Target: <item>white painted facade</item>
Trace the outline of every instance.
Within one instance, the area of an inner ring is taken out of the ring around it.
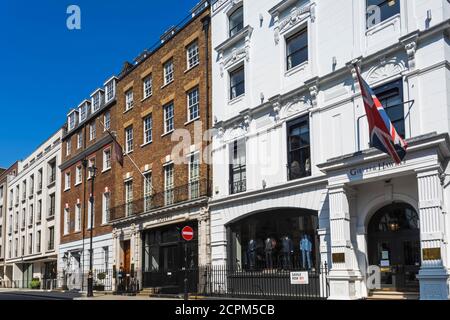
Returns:
[[[400,13],[370,28],[366,28],[366,1],[219,0],[212,3],[213,117],[217,131],[213,141],[213,197],[210,203],[211,217],[211,252],[213,265],[224,264],[228,258],[227,225],[250,215],[271,209],[290,208],[309,209],[317,212],[319,220],[317,235],[320,240],[320,258],[330,266],[330,299],[359,299],[367,297],[368,225],[373,214],[385,205],[397,202],[410,204],[419,213],[420,229],[421,265],[419,274],[421,299],[449,299],[450,251],[447,243],[450,230],[450,220],[447,214],[450,198],[448,158],[450,145],[448,134],[450,130],[450,3],[445,0],[426,1],[418,0],[400,1]],[[369,147],[368,127],[359,88],[355,81],[354,62],[360,66],[362,75],[373,88],[398,80],[402,83],[403,101],[415,101],[404,105],[405,138],[409,141],[409,151],[404,163],[393,166],[387,156]],[[290,181],[287,172],[288,157],[287,128],[289,122],[304,115],[309,121],[311,175],[304,178]],[[232,144],[237,139],[244,139],[246,154],[246,192],[230,194],[230,175],[229,160]],[[305,27],[308,35],[308,61],[287,71],[286,40]],[[245,68],[245,95],[230,100],[230,72],[241,66]],[[243,29],[230,39],[228,16],[243,5]],[[440,259],[424,260],[423,249],[439,249]],[[343,254],[344,263],[332,258]]]
[[[60,179],[61,145],[62,130],[59,130],[23,161],[18,162],[18,174],[8,183],[8,204],[6,212],[6,223],[5,234],[6,238],[5,255],[5,284],[19,287],[27,286],[33,278],[39,278],[43,286],[43,280],[56,276],[57,249],[59,242]]]

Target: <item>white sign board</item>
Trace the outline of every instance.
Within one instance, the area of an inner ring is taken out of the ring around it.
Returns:
[[[309,284],[309,276],[307,271],[305,272],[291,272],[290,275],[290,280],[292,285],[304,285]]]

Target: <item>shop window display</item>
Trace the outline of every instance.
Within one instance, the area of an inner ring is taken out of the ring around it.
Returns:
[[[247,270],[295,269],[310,270],[317,268],[319,264],[318,241],[316,234],[318,223],[317,212],[299,209],[281,209],[279,210],[255,214],[235,222],[228,227],[229,237],[229,260],[232,264]]]

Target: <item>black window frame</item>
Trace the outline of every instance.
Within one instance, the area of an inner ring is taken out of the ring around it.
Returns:
[[[237,34],[242,30],[244,29],[244,10],[243,6],[239,6],[241,7],[236,8],[233,12],[229,14],[228,19],[228,34],[230,38]],[[233,27],[231,25],[232,18],[239,12],[241,12],[242,17],[242,21],[237,24]]]
[[[311,150],[311,131],[309,118],[309,114],[300,117],[291,121],[287,123],[287,141],[288,162],[287,166],[288,174],[288,180],[291,181],[311,176],[312,171]],[[302,126],[306,123],[308,130],[308,140],[309,144],[305,145],[300,145],[302,140],[299,140],[299,147],[295,149],[292,149],[291,136],[292,138],[291,132],[293,128]],[[301,161],[298,174],[292,170],[292,165],[294,161],[293,153],[300,152],[300,159]],[[303,159],[303,150],[308,150],[307,153],[309,155],[309,170],[306,166],[306,161],[308,158]]]
[[[247,175],[246,166],[246,149],[245,138],[241,139],[238,139],[232,142],[231,147],[232,145],[232,153],[230,153],[229,176],[229,194],[236,194],[241,193],[246,191],[246,179]],[[244,145],[244,156],[245,162],[243,165],[240,161],[240,159],[238,156],[238,150],[240,144]],[[239,179],[235,180],[235,174],[239,174]]]
[[[309,60],[309,56],[308,29],[309,28],[305,27],[292,35],[288,37],[286,37],[286,70],[288,71]],[[294,40],[296,38],[303,37],[301,36],[306,36],[306,45],[293,52],[289,54],[288,51],[289,46],[290,42]],[[295,65],[289,66],[289,58],[299,53],[304,51],[305,49],[306,51],[306,60],[302,61]]]
[[[230,100],[233,100],[245,95],[245,65],[242,65],[234,69],[229,72],[230,84],[229,91],[230,89]],[[239,73],[242,72],[243,74],[243,80],[233,85],[232,81],[233,77]],[[239,86],[242,86],[242,91],[243,92],[239,93],[237,91],[235,96],[233,96],[233,89],[237,88],[241,87]]]
[[[400,13],[401,12],[400,1],[401,0],[366,0],[366,29],[369,29],[383,22]],[[369,26],[368,21],[369,23],[369,15],[368,8],[373,5],[378,6],[380,9],[380,21],[376,24]],[[385,7],[388,6],[390,1],[396,1],[395,6],[398,6],[398,13],[397,11],[393,13],[385,13],[387,12],[382,10],[387,8]]]

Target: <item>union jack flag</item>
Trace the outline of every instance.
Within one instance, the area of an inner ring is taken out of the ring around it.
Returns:
[[[397,132],[381,103],[365,80],[362,78],[357,66],[355,66],[359,82],[369,125],[370,141],[370,145],[387,154],[398,164],[401,163],[406,155],[408,145]]]

